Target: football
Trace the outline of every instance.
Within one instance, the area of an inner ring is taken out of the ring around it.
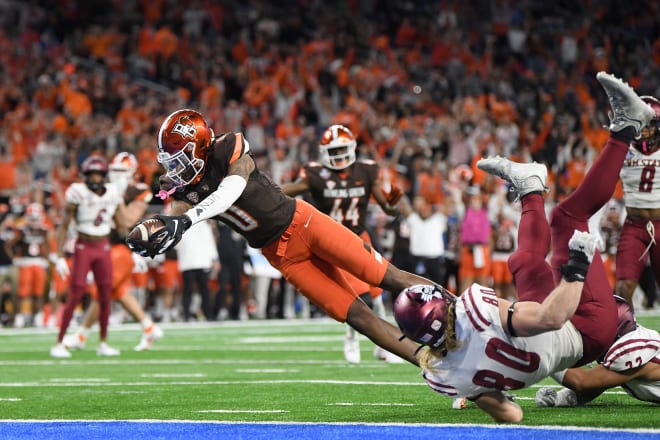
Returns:
[[[165,226],[164,222],[161,220],[156,218],[152,218],[146,220],[139,223],[130,231],[128,235],[128,239],[132,241],[139,241],[146,242],[150,241],[151,236]]]

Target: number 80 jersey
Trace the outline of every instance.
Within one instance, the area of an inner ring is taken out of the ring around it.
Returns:
[[[620,172],[620,176],[623,185],[625,205],[628,207],[638,208],[653,209],[660,208],[660,149],[648,155],[642,153],[634,147],[630,147]]]
[[[450,351],[443,358],[433,358],[423,375],[427,383],[433,390],[451,397],[462,397],[475,398],[483,393],[498,390],[503,391],[528,387],[555,372],[574,365],[582,356],[582,337],[572,324],[567,323],[560,330],[544,333],[530,337],[510,337],[505,333],[499,316],[498,299],[494,290],[474,283],[457,299],[455,329],[459,345],[457,349]]]

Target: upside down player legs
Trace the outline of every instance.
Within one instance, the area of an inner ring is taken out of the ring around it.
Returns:
[[[429,347],[420,358],[425,378],[431,389],[452,397],[466,397],[499,422],[520,422],[523,416],[521,407],[507,398],[506,391],[528,387],[550,374],[563,371],[566,365],[579,366],[594,360],[610,346],[617,332],[617,309],[597,246],[597,237],[588,233],[588,219],[611,197],[628,144],[652,118],[653,111],[629,86],[611,75],[601,72],[597,76],[611,103],[610,139],[576,191],[553,208],[550,222],[546,220],[543,200],[547,170],[543,164],[520,164],[501,157],[482,158],[476,166],[511,183],[521,199],[522,213],[518,235],[518,248],[511,256],[508,263],[514,278],[520,302],[513,302],[497,297],[492,289],[474,284],[457,299],[443,289],[430,289],[426,286],[410,288],[396,298],[395,317],[406,335]],[[552,267],[546,262],[546,254],[552,242]]]

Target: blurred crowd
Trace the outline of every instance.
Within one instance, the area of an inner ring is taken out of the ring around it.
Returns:
[[[358,138],[358,155],[380,163],[384,185],[403,187],[413,209],[423,218],[436,214],[446,217],[442,255],[435,255],[442,265],[441,281],[456,290],[471,280],[496,286],[504,296],[514,295],[504,262],[515,246],[518,209],[503,182],[488,177],[473,166],[480,157],[497,154],[521,161],[544,161],[550,170],[549,206],[574,190],[607,138],[607,102],[594,77],[601,69],[621,76],[641,94],[660,96],[660,5],[653,2],[500,0],[437,1],[321,0],[248,1],[170,0],[0,1],[0,203],[3,221],[0,241],[11,244],[15,227],[31,202],[43,204],[46,216],[56,225],[62,216],[64,189],[79,178],[79,164],[92,153],[111,158],[120,151],[132,152],[138,158],[138,178],[158,192],[155,134],[162,119],[178,107],[201,110],[216,132],[243,131],[259,164],[278,184],[295,179],[301,164],[317,159],[319,134],[330,124],[346,124]],[[200,319],[274,317],[311,313],[284,282],[267,283],[265,289],[247,281],[258,276],[259,258],[241,244],[222,246],[223,232],[213,225],[219,255],[211,292],[219,298],[199,314]],[[403,269],[426,273],[409,244],[411,231],[403,217],[391,218],[374,209],[371,224],[375,244]],[[12,250],[4,246],[1,264],[4,322],[12,322],[17,281],[12,270]],[[620,188],[602,216],[606,242],[615,244],[623,213]],[[165,313],[160,309],[158,319],[187,319],[189,311]],[[275,308],[264,305],[264,290],[281,299]],[[222,267],[240,268],[242,278],[221,275]],[[146,281],[145,290],[157,292],[155,281]],[[650,293],[644,305],[652,309],[655,301]],[[241,291],[230,300],[226,293]]]

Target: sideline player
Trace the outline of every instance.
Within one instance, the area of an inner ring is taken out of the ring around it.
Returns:
[[[106,183],[108,168],[107,161],[102,157],[93,155],[88,157],[80,166],[85,181],[72,183],[65,192],[66,207],[64,217],[57,231],[57,256],[55,260],[55,267],[61,278],[65,278],[70,275],[69,290],[63,312],[56,345],[51,348],[50,355],[56,358],[69,358],[71,354],[62,342],[73,315],[74,309],[81,300],[85,290],[87,274],[91,269],[98,288],[100,335],[100,343],[97,349],[97,356],[117,356],[120,352],[106,343],[111,301],[112,275],[109,235],[114,221],[114,225],[124,225],[121,209],[123,202],[120,190],[114,185]],[[75,221],[78,236],[70,270],[64,255],[64,246],[67,236],[67,231],[72,221]]]
[[[130,291],[132,272],[146,272],[147,268],[146,263],[140,256],[132,253],[125,243],[124,238],[120,236],[115,226],[110,233],[112,269],[112,299],[118,301],[122,306],[142,327],[142,335],[139,343],[135,346],[134,351],[141,351],[148,350],[154,342],[162,338],[163,332],[146,314],[141,304]],[[125,152],[121,152],[114,157],[109,166],[108,180],[117,186],[124,195],[124,230],[128,228],[139,221],[145,214],[152,196],[150,188],[145,184],[135,181],[135,175],[137,168],[137,160],[133,154]],[[92,298],[83,320],[83,325],[75,334],[67,335],[62,341],[67,348],[83,349],[92,326],[98,319],[99,306],[96,289],[92,289]]]
[[[640,137],[632,141],[620,173],[623,186],[626,216],[617,247],[616,262],[616,279],[615,292],[624,298],[633,306],[633,295],[641,275],[649,259],[656,281],[660,281],[660,248],[657,244],[660,239],[660,101],[650,96],[644,96],[640,98],[654,109],[654,116],[650,123],[642,129]]]
[[[361,237],[365,243],[371,245],[371,239],[366,227],[368,207],[372,195],[386,214],[397,215],[396,204],[401,193],[396,187],[389,193],[383,192],[379,166],[375,161],[363,159],[357,160],[356,150],[357,142],[352,132],[344,125],[332,125],[324,131],[319,144],[320,162],[312,162],[302,166],[297,181],[281,185],[282,192],[293,197],[309,191],[317,208]],[[385,318],[385,309],[382,298],[382,289],[375,288],[345,271],[341,272],[353,289],[367,304],[371,304],[374,311],[379,318]],[[352,327],[347,326],[344,344],[344,357],[350,363],[360,363],[361,357],[358,334]],[[376,346],[374,354],[377,358],[391,362],[402,361]]]

